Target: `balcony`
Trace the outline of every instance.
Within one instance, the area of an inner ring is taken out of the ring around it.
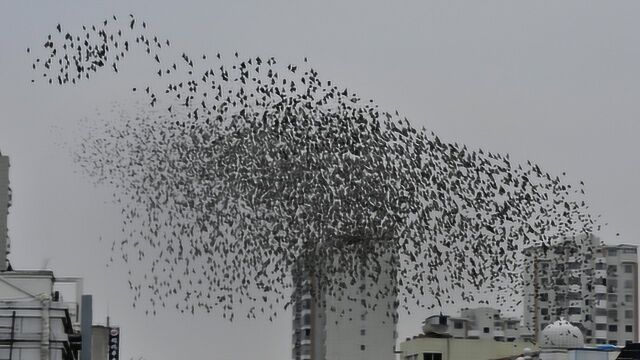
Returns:
[[[607,293],[607,287],[604,285],[594,285],[594,292],[597,293]]]
[[[568,303],[568,307],[582,308],[584,304],[584,301],[582,300],[569,300]]]
[[[606,278],[607,276],[607,270],[595,270],[594,273],[594,277],[597,278]]]
[[[571,314],[573,315],[569,315],[569,322],[582,322],[583,318],[582,315],[578,314]]]
[[[595,320],[594,318],[595,323],[600,324],[607,324],[607,316],[595,316]]]
[[[571,292],[575,293],[583,291],[581,285],[573,284],[568,286],[568,291]]]
[[[595,338],[604,339],[608,338],[607,337],[607,331],[605,330],[595,330]]]

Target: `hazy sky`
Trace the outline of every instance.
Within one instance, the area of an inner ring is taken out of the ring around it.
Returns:
[[[273,56],[287,62],[299,62],[305,55],[322,76],[374,100],[389,110],[397,109],[414,124],[432,129],[444,139],[536,161],[553,174],[566,170],[570,181],[584,180],[592,208],[609,220],[610,230],[602,234],[605,241],[640,244],[637,206],[640,202],[640,49],[640,2],[636,1],[376,1],[237,0],[233,1],[48,1],[0,0],[0,150],[11,158],[11,178],[14,200],[9,220],[12,249],[11,260],[16,268],[38,268],[46,264],[58,274],[84,276],[86,291],[94,295],[95,319],[102,322],[109,309],[113,321],[122,326],[123,358],[143,356],[150,360],[187,358],[236,359],[245,358],[290,359],[291,323],[287,313],[274,322],[227,322],[216,316],[181,316],[171,311],[147,318],[142,310],[131,309],[125,268],[106,268],[111,241],[118,238],[120,226],[118,212],[105,189],[95,188],[77,170],[59,144],[73,138],[78,120],[129,96],[131,83],[146,80],[147,73],[125,68],[118,77],[110,73],[71,89],[29,84],[33,75],[25,47],[39,47],[59,21],[70,31],[113,15],[135,14],[162,37],[170,38],[176,51],[197,52]],[[416,334],[425,312],[400,318],[400,338]],[[610,236],[620,231],[620,239]]]

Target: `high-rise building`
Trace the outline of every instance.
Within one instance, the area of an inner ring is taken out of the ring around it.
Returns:
[[[11,192],[9,186],[9,158],[0,154],[0,271],[6,270],[7,266],[7,255],[9,251],[9,242],[7,221],[8,215],[8,210],[11,204]]]
[[[527,261],[525,275],[524,308],[523,325],[532,331],[536,336],[549,324],[560,318],[564,318],[581,329],[587,344],[608,344],[621,345],[638,341],[638,270],[637,245],[609,245],[601,244],[597,236],[589,235],[585,244],[590,244],[592,251],[580,254],[565,250],[573,248],[576,239],[564,239],[546,250],[540,247],[526,249]]]
[[[375,271],[378,276],[374,281],[369,275],[375,270],[365,267],[359,267],[360,279],[352,283],[353,276],[343,274],[331,274],[333,283],[341,282],[347,285],[342,294],[320,290],[315,278],[304,273],[294,274],[294,282],[295,286],[293,308],[292,359],[297,360],[391,360],[395,358],[396,330],[397,323],[395,273],[389,268],[394,266],[389,256],[380,256],[382,268]]]

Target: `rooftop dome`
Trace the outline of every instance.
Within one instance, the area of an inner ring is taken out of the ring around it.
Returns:
[[[540,348],[559,348],[563,349],[574,348],[580,348],[584,346],[584,338],[580,329],[563,319],[561,319],[551,324],[550,324],[543,329],[540,335]]]

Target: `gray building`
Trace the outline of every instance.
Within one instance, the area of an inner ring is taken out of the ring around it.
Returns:
[[[527,256],[525,273],[524,310],[524,325],[537,336],[547,325],[559,319],[564,318],[581,329],[587,344],[606,344],[621,345],[638,341],[638,276],[637,245],[603,245],[596,236],[590,235],[581,246],[589,244],[592,250],[587,252],[566,251],[575,245],[575,239],[566,239],[545,250],[540,247],[530,248],[525,252]]]
[[[7,224],[9,208],[11,204],[11,191],[9,187],[9,158],[0,154],[0,271],[4,271],[7,267],[7,256],[10,244],[8,234],[8,228]]]

